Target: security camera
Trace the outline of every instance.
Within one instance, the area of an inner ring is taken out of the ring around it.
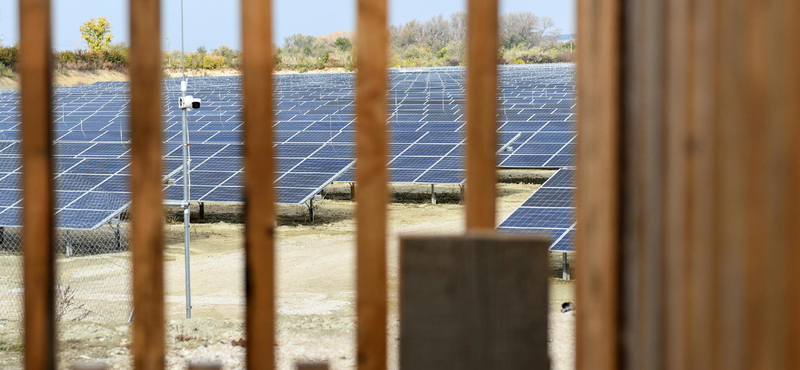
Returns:
[[[201,100],[199,99],[193,98],[193,96],[187,96],[179,98],[179,108],[184,109],[190,110],[195,109],[199,109],[201,106]]]

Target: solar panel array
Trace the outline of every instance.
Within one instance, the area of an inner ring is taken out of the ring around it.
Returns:
[[[503,232],[519,234],[520,233],[541,235],[549,237],[552,242],[550,251],[569,252],[574,252],[574,231],[576,226],[574,198],[575,194],[574,169],[560,169],[538,189],[497,228]]]
[[[56,144],[59,165],[57,176],[59,226],[67,228],[96,228],[128,206],[129,122],[127,84],[123,82],[105,82],[92,85],[57,89],[54,115]],[[352,181],[355,118],[352,74],[278,75],[275,92],[276,118],[274,125],[278,171],[276,181],[279,203],[305,203],[332,181]],[[413,70],[395,70],[390,73],[389,124],[391,143],[389,165],[393,183],[458,184],[464,182],[464,68],[428,68]],[[500,75],[498,129],[498,162],[501,167],[571,167],[574,136],[574,68],[570,65],[503,67]],[[189,113],[191,201],[240,202],[242,198],[242,145],[241,80],[237,77],[190,78],[190,94],[203,100],[203,108]],[[19,141],[18,93],[2,92],[0,98],[0,226],[17,226],[19,222]],[[164,82],[165,195],[170,200],[182,200],[181,141],[181,113],[176,104],[179,94],[179,80],[169,79]]]

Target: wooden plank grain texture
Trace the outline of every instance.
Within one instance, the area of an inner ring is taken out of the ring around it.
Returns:
[[[664,279],[670,283],[665,290],[665,320],[670,325],[664,325],[664,369],[684,370],[690,367],[691,322],[694,316],[691,309],[691,285],[694,281],[691,268],[691,261],[693,230],[693,211],[691,173],[694,163],[694,152],[691,145],[694,141],[693,130],[693,65],[694,31],[692,2],[688,0],[673,0],[668,4],[666,26],[666,42],[665,95],[665,155],[668,159],[665,165],[664,229],[665,257]]]
[[[582,278],[577,281],[576,300],[578,306],[576,326],[576,365],[578,370],[617,370],[619,365],[620,339],[619,321],[620,317],[619,286],[620,233],[619,228],[622,209],[620,202],[621,153],[622,131],[621,121],[622,69],[622,20],[623,2],[619,0],[578,0],[578,36],[583,46],[578,48],[577,81],[578,126],[576,215],[579,226],[576,231],[577,260],[576,273]]]
[[[273,96],[273,81],[272,6],[271,1],[255,0],[241,0],[243,45],[242,55],[244,124],[244,173],[245,195],[246,313],[247,368],[253,370],[270,370],[275,368],[275,295],[275,257],[274,245],[276,218],[275,209],[273,134],[272,123],[274,119]]]
[[[24,294],[24,364],[26,369],[35,370],[55,369],[55,283],[54,216],[52,104],[51,8],[50,0],[19,0],[20,20],[20,51],[18,64],[20,73],[22,140],[23,252]]]
[[[130,46],[131,151],[131,238],[133,281],[133,363],[136,370],[162,370],[165,364],[165,334],[163,262],[163,226],[164,220],[162,200],[162,100],[161,87],[162,63],[160,37],[161,21],[159,0],[130,0]]]
[[[494,231],[496,226],[496,161],[497,101],[497,52],[499,44],[498,22],[498,0],[469,0],[467,19],[467,61],[466,84],[467,99],[466,106],[467,127],[466,150],[466,225],[468,230],[479,230]]]
[[[387,0],[358,0],[356,44],[356,183],[358,190],[356,197],[356,228],[357,232],[356,273],[357,296],[356,300],[357,320],[357,369],[362,370],[382,370],[386,368],[387,341],[387,306],[386,241],[388,189],[388,144],[387,121],[388,49]]]
[[[304,363],[306,362],[302,363],[298,363],[296,367],[297,370],[328,370],[329,366],[327,362],[309,363]]]
[[[548,241],[542,238],[470,233],[464,236],[405,237],[401,240],[400,299],[400,368],[422,370],[455,369],[467,370],[516,369],[549,369],[548,348]]]

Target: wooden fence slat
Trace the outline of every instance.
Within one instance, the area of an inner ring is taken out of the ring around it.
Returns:
[[[222,370],[222,365],[221,365],[217,363],[191,363],[187,366],[187,370]]]
[[[138,370],[159,370],[164,368],[165,358],[163,251],[162,159],[163,154],[162,139],[162,96],[161,91],[162,61],[160,37],[160,0],[130,0],[130,35],[131,41],[130,58],[131,140],[131,237],[133,283],[133,306],[134,310],[132,347],[134,368]]]
[[[356,183],[358,190],[356,195],[357,263],[356,282],[357,286],[357,369],[362,370],[382,370],[386,368],[387,344],[386,340],[387,330],[386,231],[387,226],[388,178],[387,88],[388,84],[388,49],[387,0],[358,0],[358,15],[356,41],[356,63],[357,67],[356,82]]]
[[[544,238],[470,233],[463,236],[423,236],[402,238],[400,249],[400,368],[420,370],[447,369],[475,370],[492,369],[546,369],[550,367],[547,348],[548,338],[548,241]]]
[[[620,239],[619,228],[621,207],[620,200],[621,91],[622,87],[621,67],[622,63],[622,0],[578,0],[578,38],[583,46],[578,48],[577,79],[578,127],[576,216],[578,226],[576,232],[577,257],[576,274],[582,278],[578,280],[576,295],[577,310],[576,366],[578,370],[616,370],[619,365],[619,277]]]
[[[55,285],[54,214],[52,124],[51,6],[49,0],[19,0],[20,22],[20,52],[18,65],[20,74],[22,133],[22,167],[23,209],[22,213],[23,235],[24,307],[24,364],[26,369],[33,370],[55,369],[55,322],[54,315]]]
[[[318,363],[298,363],[296,367],[297,370],[328,370],[329,366],[327,362],[320,362]]]
[[[666,59],[665,118],[666,132],[665,156],[673,158],[666,163],[665,174],[665,210],[664,223],[665,269],[664,280],[671,282],[665,291],[664,302],[665,320],[672,324],[664,326],[664,370],[681,370],[690,368],[691,321],[694,316],[691,310],[691,301],[690,289],[694,279],[691,269],[693,209],[691,198],[691,172],[693,168],[694,152],[687,149],[688,143],[693,142],[693,106],[694,90],[692,85],[694,46],[693,2],[689,0],[673,0],[668,4],[666,24],[667,30]]]
[[[273,148],[273,78],[272,9],[271,1],[259,0],[242,0],[241,12],[243,45],[242,54],[244,124],[243,138],[244,142],[245,225],[246,281],[246,316],[247,368],[253,370],[272,370],[275,365],[274,340],[275,332],[275,296],[274,238],[276,222],[274,180],[275,167]]]
[[[467,120],[466,159],[466,229],[494,230],[496,225],[496,160],[497,102],[497,51],[499,46],[498,19],[498,0],[469,0],[467,19],[467,55],[466,90],[467,94],[466,113]]]

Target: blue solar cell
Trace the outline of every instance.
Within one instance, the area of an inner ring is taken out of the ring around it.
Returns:
[[[315,159],[307,159],[294,168],[292,172],[321,173],[336,174],[351,164],[353,160],[345,159]]]
[[[203,196],[202,201],[215,202],[224,202],[239,203],[243,202],[243,187],[232,187],[222,186],[215,188]]]
[[[574,229],[571,229],[565,233],[555,240],[553,245],[550,249],[551,251],[566,252],[575,252]]]
[[[444,157],[437,163],[432,167],[433,169],[444,170],[460,170],[464,168],[465,158],[460,156],[454,156],[450,157]]]
[[[433,156],[429,157],[416,157],[402,156],[402,155],[397,157],[389,163],[389,167],[395,169],[419,169],[423,170],[429,168],[438,162],[442,158]]]
[[[570,188],[550,188],[542,187],[535,192],[529,199],[524,202],[522,206],[527,207],[574,207],[574,190]]]
[[[22,209],[15,207],[11,207],[0,210],[0,225],[12,227],[19,226],[22,224],[21,219]]]
[[[421,183],[451,184],[460,184],[464,181],[465,175],[465,171],[459,170],[429,170],[419,177],[416,182]]]
[[[278,157],[284,157],[305,158],[309,156],[313,153],[321,148],[321,144],[279,144],[275,149],[275,155]]]
[[[114,211],[123,207],[128,203],[129,199],[128,194],[121,193],[101,192],[89,192],[87,193],[80,193],[83,195],[77,199],[66,207],[67,209],[82,210],[80,209],[97,210],[103,210]]]
[[[575,155],[569,154],[560,154],[556,155],[545,164],[545,166],[550,167],[564,167],[575,166]]]
[[[529,142],[534,143],[560,143],[565,144],[571,141],[575,135],[575,133],[569,132],[539,132],[531,138]]]
[[[404,156],[437,156],[441,157],[446,155],[455,149],[456,145],[442,144],[413,144],[408,150],[403,153]]]
[[[111,218],[113,215],[106,211],[76,210],[62,210],[56,214],[56,219],[59,226],[68,229],[91,229]]]
[[[520,146],[514,150],[513,155],[518,155],[522,154],[531,155],[553,155],[559,152],[564,146],[564,144],[525,144]]]
[[[21,197],[21,191],[15,190],[0,190],[0,207],[8,207],[13,205],[20,201]]]
[[[130,160],[126,158],[124,159],[104,159],[89,158],[81,160],[75,160],[80,162],[68,166],[59,172],[67,171],[72,174],[103,174],[112,175],[126,168],[130,165]],[[62,160],[58,162],[64,163],[66,161],[62,159]]]
[[[9,190],[21,190],[21,174],[17,173],[12,173],[4,176],[0,179],[0,189]]]
[[[426,171],[422,170],[398,169],[390,169],[389,176],[390,174],[390,181],[396,183],[412,183],[420,176]]]
[[[563,169],[558,171],[551,177],[547,180],[543,186],[550,187],[575,187],[575,170],[570,170]]]
[[[350,159],[354,158],[354,146],[347,144],[326,144],[319,150],[312,155],[313,158],[327,158]]]
[[[544,208],[522,207],[516,210],[512,215],[500,225],[504,227],[543,228],[556,228],[565,229],[570,227],[574,221],[573,209],[555,208]]]
[[[543,167],[544,165],[551,157],[550,155],[510,155],[505,161],[501,163],[501,167],[512,168],[526,168]]]

